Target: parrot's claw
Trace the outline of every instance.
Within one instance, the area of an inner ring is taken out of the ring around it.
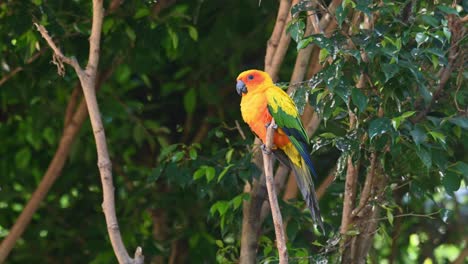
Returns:
[[[276,130],[277,130],[278,127],[277,124],[274,124],[273,129]],[[265,127],[268,128],[270,127],[271,123],[270,122],[266,124]]]
[[[271,150],[267,148],[265,144],[262,144],[261,147],[262,152],[268,155],[269,155],[273,152]]]

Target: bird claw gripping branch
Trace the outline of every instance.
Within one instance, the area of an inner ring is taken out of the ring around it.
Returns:
[[[278,125],[276,124],[275,124],[271,127],[275,130],[279,129],[278,128]],[[271,122],[267,123],[266,123],[265,127],[268,128],[270,127],[271,123]]]

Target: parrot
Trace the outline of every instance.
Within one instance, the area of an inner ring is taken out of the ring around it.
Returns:
[[[309,140],[301,121],[296,105],[286,92],[274,84],[268,73],[260,70],[252,69],[240,73],[237,78],[236,89],[237,93],[241,96],[240,108],[242,117],[244,121],[261,141],[266,145],[266,136],[267,128],[270,124],[273,117],[276,124],[273,139],[274,146],[272,150],[278,160],[293,170],[295,175],[298,186],[315,223],[319,226],[323,232],[324,228],[317,199],[313,180],[311,174],[317,177],[317,174],[313,166],[309,153]]]

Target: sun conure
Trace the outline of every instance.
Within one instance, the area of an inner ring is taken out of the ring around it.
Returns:
[[[308,146],[309,140],[301,121],[298,111],[294,103],[287,93],[274,84],[270,76],[265,72],[258,70],[249,70],[241,73],[237,78],[236,90],[242,97],[240,106],[243,119],[262,142],[266,143],[266,130],[273,117],[278,128],[275,131],[273,140],[275,156],[283,163],[293,169],[296,179],[299,188],[315,222],[324,230],[317,199],[315,194],[314,185],[311,173],[316,176],[309,154]]]

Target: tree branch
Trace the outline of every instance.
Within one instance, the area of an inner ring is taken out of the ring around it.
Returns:
[[[65,128],[54,156],[45,173],[40,183],[34,192],[13,226],[10,230],[8,236],[4,239],[0,245],[0,263],[4,262],[17,241],[21,236],[28,225],[33,215],[57,178],[60,176],[61,172],[69,153],[72,145],[83,123],[87,116],[87,109],[85,104],[83,101],[77,109],[70,122]]]
[[[271,68],[272,66],[272,61],[273,59],[279,44],[279,42],[283,33],[288,16],[291,6],[291,0],[281,0],[279,6],[276,22],[271,36],[267,43],[266,53],[265,58],[265,71],[269,73],[273,70]]]
[[[57,66],[58,70],[58,74],[62,76],[65,74],[64,69],[63,62],[70,65],[71,66],[75,69],[76,72],[81,71],[81,68],[77,61],[74,57],[70,58],[65,56],[62,52],[56,45],[48,33],[44,26],[40,25],[41,24],[34,23],[37,29],[41,34],[48,44],[52,49],[54,53],[53,58],[53,63]]]
[[[459,56],[460,45],[460,41],[464,37],[465,33],[465,28],[463,24],[462,20],[454,15],[448,15],[448,25],[450,29],[452,35],[451,40],[451,45],[449,49],[448,60],[447,64],[440,73],[439,84],[433,95],[431,100],[425,108],[414,118],[412,120],[413,123],[417,123],[424,119],[430,111],[432,107],[441,96],[444,89],[450,78],[453,71],[457,66],[459,62],[464,60],[464,56]]]
[[[55,58],[57,58],[57,63],[59,74],[63,72],[63,66],[62,61],[72,66],[75,70],[80,81],[88,110],[96,144],[98,159],[98,167],[100,172],[103,191],[103,203],[102,205],[105,217],[109,235],[112,246],[119,263],[143,263],[142,249],[138,247],[135,254],[135,259],[130,258],[126,250],[122,240],[115,211],[115,206],[114,189],[111,168],[111,164],[108,152],[105,134],[96,97],[95,88],[98,63],[99,63],[99,50],[103,16],[103,0],[93,0],[93,18],[90,39],[89,37],[90,46],[87,66],[84,72],[74,57],[70,58],[63,55],[61,51],[55,44],[44,27],[41,25],[35,24],[41,34],[53,50]]]
[[[376,167],[377,153],[374,151],[371,153],[369,170],[366,177],[364,186],[362,192],[361,190],[361,194],[358,207],[354,210],[353,209],[352,216],[360,215],[359,214],[364,207],[368,205],[368,201],[371,195],[372,183],[373,185]]]
[[[18,66],[9,72],[0,79],[0,86],[1,86],[11,78],[17,74],[18,73],[24,70],[24,66]],[[46,49],[42,49],[38,52],[37,52],[27,60],[25,64],[29,64],[33,62],[43,54]]]
[[[279,254],[279,263],[284,264],[288,263],[288,257],[286,244],[285,239],[284,228],[281,214],[277,198],[273,176],[273,158],[271,154],[272,153],[274,129],[275,123],[273,118],[267,129],[267,132],[265,145],[265,149],[263,152],[264,169],[265,173],[269,200],[273,219],[276,237],[277,246]]]

